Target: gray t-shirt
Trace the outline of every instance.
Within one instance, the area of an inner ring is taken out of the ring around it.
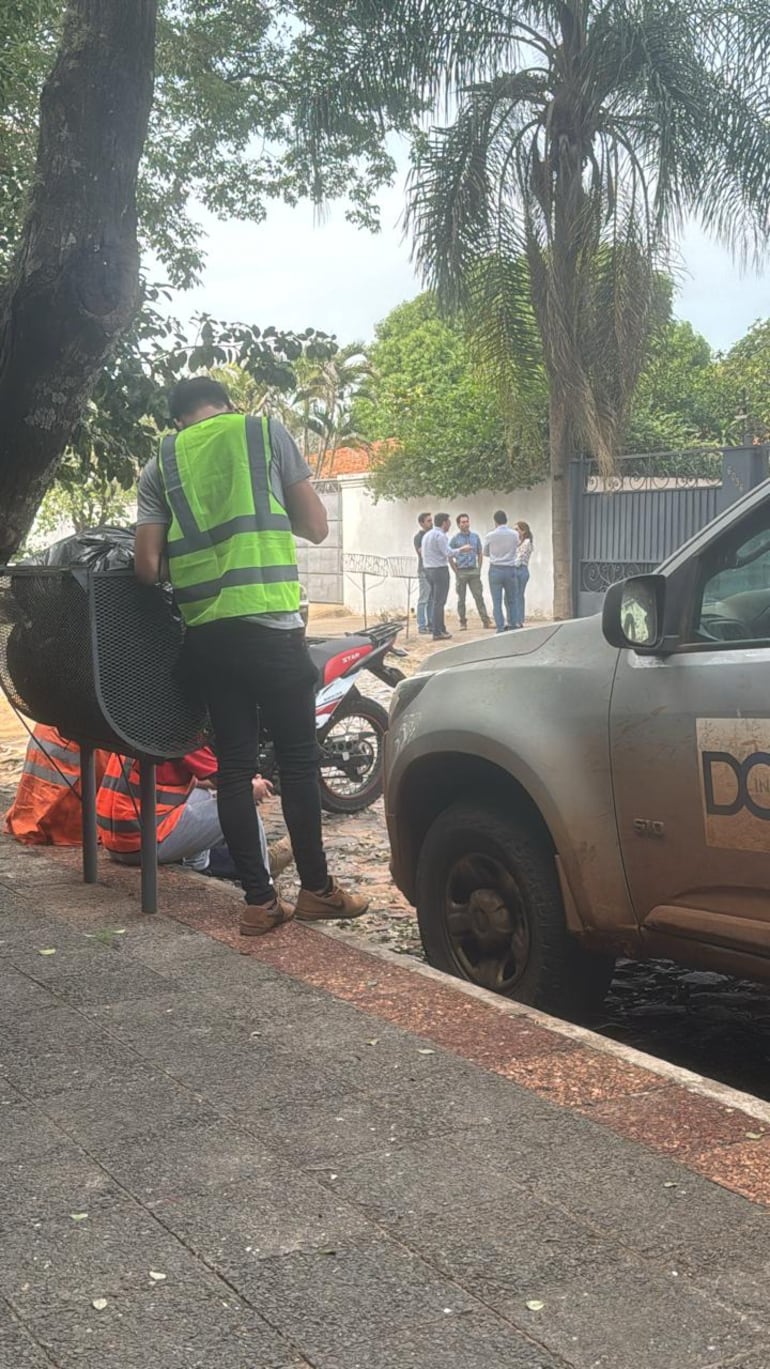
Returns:
[[[272,454],[271,471],[271,483],[273,496],[285,508],[284,490],[311,477],[311,471],[287,429],[277,420],[271,419],[269,425]],[[138,481],[136,525],[159,524],[169,527],[171,523],[171,513],[166,499],[157,455],[146,464]],[[300,613],[282,612],[252,616],[248,620],[279,629],[290,630],[303,626]]]

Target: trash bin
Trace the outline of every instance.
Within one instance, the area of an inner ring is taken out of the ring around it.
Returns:
[[[177,670],[184,629],[165,590],[140,585],[131,569],[50,568],[37,566],[0,566],[0,684],[13,706],[32,720],[53,726],[81,746],[84,844],[84,876],[89,883],[96,879],[96,828],[92,754],[95,747],[115,751],[140,759],[142,775],[142,910],[156,911],[157,861],[155,834],[155,761],[180,758],[205,743],[207,721],[204,707],[184,690]]]

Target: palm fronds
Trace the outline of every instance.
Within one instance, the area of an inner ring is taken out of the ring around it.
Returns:
[[[452,123],[422,139],[411,179],[408,221],[419,266],[446,306],[469,312],[480,357],[491,360],[504,392],[525,394],[533,319],[539,329],[550,391],[567,414],[574,441],[586,444],[605,467],[611,467],[661,302],[658,272],[667,262],[670,244],[684,216],[691,213],[737,250],[756,254],[766,242],[770,209],[770,49],[761,46],[770,29],[765,0],[743,0],[720,10],[712,0],[670,5],[667,0],[531,0],[506,10],[496,68],[488,71],[488,49],[475,80],[458,90],[459,107]],[[523,310],[520,287],[525,268],[530,307]]]

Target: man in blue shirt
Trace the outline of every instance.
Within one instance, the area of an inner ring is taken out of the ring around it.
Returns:
[[[453,549],[464,547],[468,549],[460,551],[453,558],[456,577],[458,612],[461,630],[467,629],[467,620],[466,601],[469,588],[484,627],[489,629],[493,626],[484,601],[481,573],[482,557],[482,543],[480,537],[470,529],[470,520],[468,514],[459,514],[456,520],[459,531],[451,540],[450,545]]]

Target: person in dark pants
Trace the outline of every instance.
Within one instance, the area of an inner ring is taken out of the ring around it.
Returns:
[[[452,636],[446,630],[444,613],[450,586],[450,565],[458,553],[471,551],[469,543],[454,549],[449,542],[448,533],[451,523],[450,515],[442,512],[435,515],[433,528],[424,535],[421,549],[423,566],[432,590],[433,600],[432,633],[434,640],[444,640]]]
[[[483,588],[481,577],[482,555],[482,542],[480,537],[470,529],[470,517],[464,513],[457,516],[456,522],[459,530],[451,540],[450,544],[454,551],[458,613],[461,629],[467,629],[467,591],[470,590],[483,625],[486,630],[493,627],[484,601]],[[471,551],[460,551],[464,543],[470,545]]]
[[[419,529],[414,538],[414,547],[417,554],[418,589],[417,616],[418,632],[423,635],[429,635],[432,630],[432,593],[430,584],[424,570],[421,551],[422,542],[426,534],[433,526],[433,518],[431,513],[425,512],[418,515]]]
[[[159,456],[147,464],[139,481],[135,562],[137,577],[148,585],[170,578],[186,627],[184,663],[190,679],[205,697],[214,731],[219,768],[217,797],[222,830],[246,895],[240,932],[259,936],[295,916],[305,920],[357,917],[367,910],[367,900],[342,890],[328,875],[322,837],[315,713],[315,674],[304,639],[294,533],[316,544],[324,540],[328,530],[325,510],[310,481],[310,472],[288,432],[277,421],[236,414],[225,387],[205,375],[179,381],[170,397],[170,415],[177,432],[162,439]],[[279,901],[261,851],[251,780],[258,769],[259,711],[273,737],[280,771],[283,809],[302,886],[295,910]]]

